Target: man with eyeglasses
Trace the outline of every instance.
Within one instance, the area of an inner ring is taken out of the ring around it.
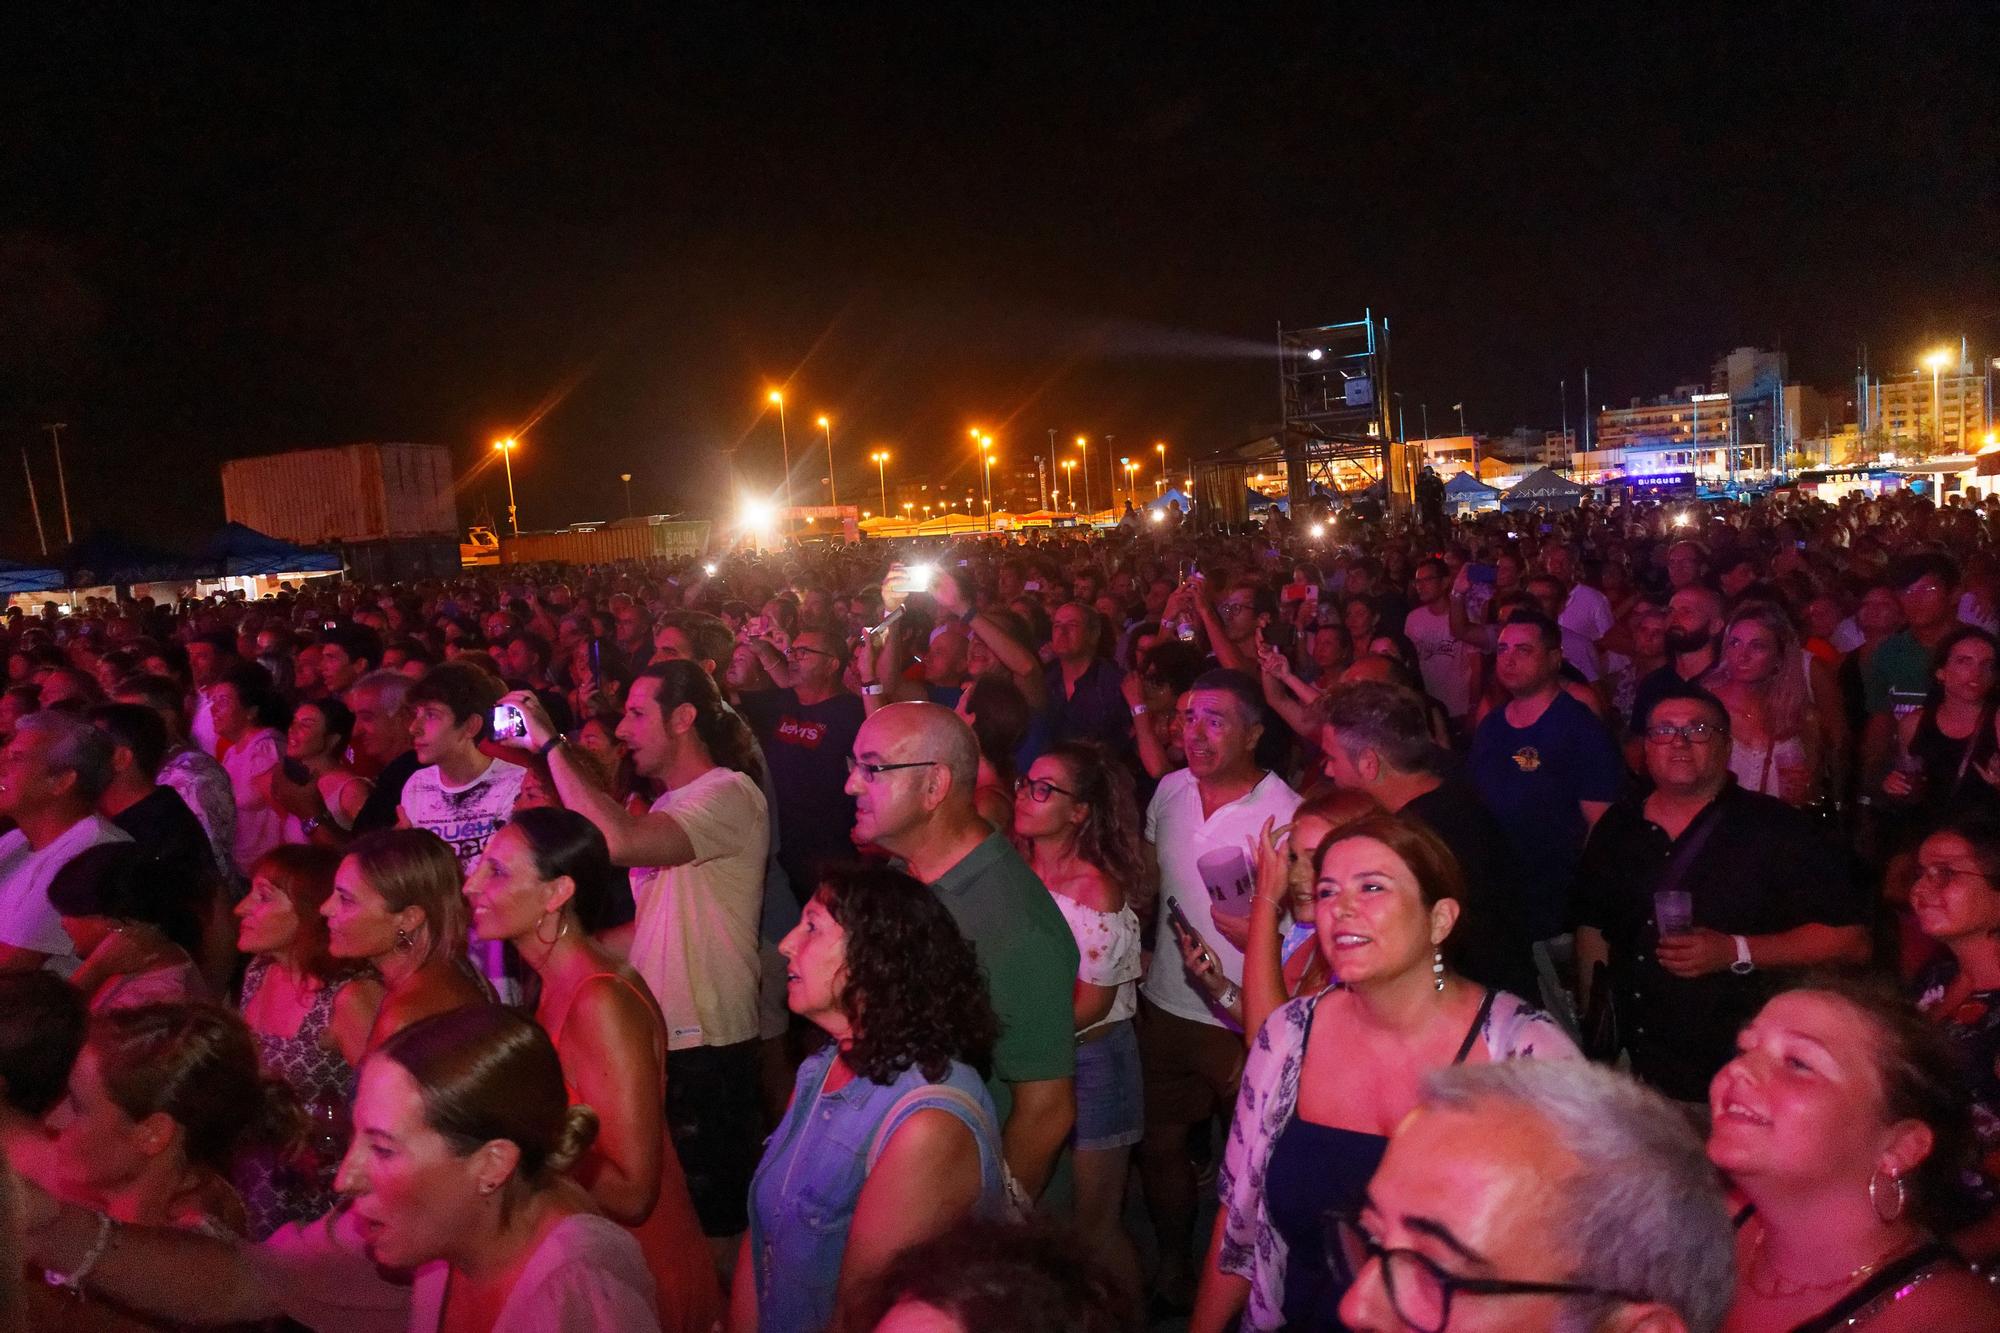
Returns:
[[[777,855],[794,892],[803,902],[816,890],[821,864],[853,855],[848,833],[854,822],[855,802],[846,792],[846,760],[866,715],[861,698],[845,688],[843,675],[847,659],[845,642],[822,628],[803,629],[783,653],[768,639],[749,640],[776,688],[741,693],[737,704],[761,744],[782,818]]]
[[[1418,1108],[1397,1127],[1358,1214],[1333,1219],[1326,1260],[1347,1288],[1338,1314],[1353,1333],[1542,1333],[1554,1329],[1615,1333],[1714,1333],[1727,1310],[1735,1283],[1734,1236],[1720,1183],[1691,1124],[1676,1106],[1608,1069],[1577,1061],[1524,1060],[1452,1067],[1429,1076]]]
[[[1590,836],[1579,871],[1577,956],[1580,992],[1589,1000],[1597,964],[1604,963],[1619,1045],[1631,1053],[1633,1074],[1679,1101],[1704,1103],[1710,1079],[1732,1057],[1736,1033],[1755,1012],[1765,993],[1762,971],[1820,965],[1859,965],[1869,958],[1869,901],[1811,817],[1777,799],[1738,788],[1729,770],[1729,718],[1721,702],[1698,686],[1684,685],[1661,694],[1646,720],[1644,735],[1651,794],[1624,800],[1605,813]]]
[[[974,804],[980,757],[972,729],[952,710],[929,702],[896,702],[876,710],[859,729],[849,758],[846,790],[855,800],[854,843],[879,847],[900,859],[910,874],[932,887],[978,955],[1001,1028],[988,1085],[1001,1118],[1006,1164],[1021,1196],[1032,1202],[1044,1189],[1075,1119],[1073,990],[1079,959],[1074,937],[1047,889],[1016,852],[1009,838],[982,819]]]
[[[1942,640],[1960,624],[1959,568],[1949,557],[1933,552],[1922,552],[1899,559],[1890,569],[1888,582],[1895,590],[1906,628],[1884,640],[1869,658],[1863,676],[1864,702],[1869,715],[1862,739],[1861,770],[1864,783],[1880,781],[1895,745],[1897,720],[1923,707],[1933,683],[1931,656]]]
[[[1090,739],[1121,755],[1132,750],[1132,718],[1141,715],[1145,705],[1130,706],[1141,711],[1130,712],[1122,694],[1122,675],[1112,660],[1100,652],[1101,637],[1109,631],[1102,616],[1086,602],[1074,601],[1058,606],[1052,617],[1050,645],[1054,658],[1045,669],[1046,693],[1050,743]]]

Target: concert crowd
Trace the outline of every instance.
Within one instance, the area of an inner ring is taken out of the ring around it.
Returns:
[[[2000,1330],[2000,989],[2000,502],[1893,494],[1828,503],[1784,490],[1755,500],[1399,517],[1304,511],[1220,531],[1130,512],[1116,529],[745,550],[676,562],[504,567],[386,586],[315,580],[260,599],[104,600],[9,611],[0,726],[0,1192],[0,1329],[752,1330],[1590,1330],[1613,1333]]]

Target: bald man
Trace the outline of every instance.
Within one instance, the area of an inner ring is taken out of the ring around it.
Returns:
[[[1073,994],[1080,959],[1073,936],[1046,888],[1021,859],[1007,838],[984,821],[973,807],[979,751],[968,724],[949,709],[931,703],[901,702],[884,706],[866,720],[853,743],[846,791],[856,799],[855,842],[880,847],[901,859],[911,874],[932,887],[978,953],[1001,1027],[989,1088],[1003,1121],[1005,1153],[1010,1172],[1029,1200],[1040,1195],[1075,1119]]]

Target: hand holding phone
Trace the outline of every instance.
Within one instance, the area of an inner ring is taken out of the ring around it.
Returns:
[[[526,717],[520,708],[511,703],[500,703],[493,708],[489,721],[489,730],[494,740],[501,741],[512,741],[526,739],[528,732]]]

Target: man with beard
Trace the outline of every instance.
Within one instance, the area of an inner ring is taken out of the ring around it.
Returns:
[[[1638,736],[1643,729],[1643,723],[1655,702],[1678,688],[1701,680],[1719,661],[1719,642],[1725,619],[1723,597],[1706,584],[1690,584],[1677,589],[1668,601],[1665,645],[1669,660],[1639,681],[1628,720],[1631,735]],[[1643,770],[1643,756],[1631,766]]]

